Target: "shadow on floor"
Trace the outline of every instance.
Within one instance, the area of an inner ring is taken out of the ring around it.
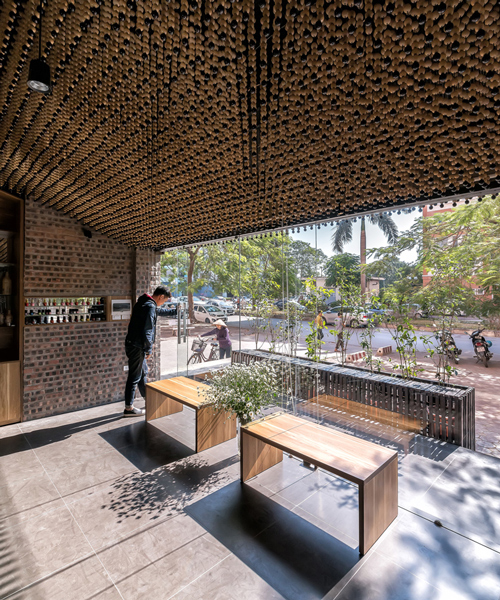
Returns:
[[[127,427],[117,428],[106,431],[99,434],[103,439],[119,452],[136,467],[143,472],[147,472],[182,459],[194,454],[194,449],[190,447],[153,425],[142,420]]]
[[[0,439],[0,456],[4,456],[26,450],[39,448],[47,445],[65,440],[76,434],[110,423],[122,418],[122,412],[119,413],[86,420],[82,420],[54,427],[48,427],[39,429],[32,431],[22,432],[13,436]]]
[[[211,493],[232,480],[224,471],[235,464],[237,457],[231,457],[211,464],[199,455],[193,455],[172,465],[168,465],[150,472],[141,473],[137,472],[131,473],[118,478],[111,484],[108,494],[108,502],[101,507],[118,513],[119,519],[132,519],[150,515],[154,518],[165,517],[182,511],[186,505],[200,497]]]
[[[229,484],[220,490],[185,508],[185,512],[279,593],[289,600],[310,600],[323,598],[360,560],[358,550],[350,547],[249,486],[237,482]]]

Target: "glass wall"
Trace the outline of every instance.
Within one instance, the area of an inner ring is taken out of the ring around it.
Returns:
[[[363,436],[409,443],[402,431],[421,431],[422,418],[411,420],[389,390],[395,381],[421,379],[441,385],[462,383],[459,375],[449,368],[439,335],[425,335],[424,329],[451,330],[457,317],[482,313],[494,319],[494,295],[478,294],[477,266],[467,274],[463,268],[459,274],[442,263],[443,241],[435,237],[437,252],[433,255],[434,234],[427,238],[427,261],[434,260],[432,273],[423,265],[424,231],[439,232],[442,219],[427,208],[422,211],[400,211],[360,217],[335,223],[311,225],[165,252],[162,263],[163,282],[171,287],[180,314],[162,339],[162,377],[178,375],[200,376],[232,364],[270,361],[279,373],[279,393],[267,411],[283,410]]]

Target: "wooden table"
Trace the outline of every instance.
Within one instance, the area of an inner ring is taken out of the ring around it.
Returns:
[[[235,416],[223,411],[215,410],[212,405],[207,403],[204,398],[203,391],[208,388],[207,384],[200,383],[186,377],[177,377],[169,379],[161,380],[146,384],[146,422],[182,411],[185,405],[195,410],[196,420],[196,438],[195,451],[199,452],[236,437],[236,420]]]
[[[291,415],[279,413],[241,427],[241,478],[243,482],[276,464],[282,460],[284,451],[357,484],[359,491],[359,554],[365,554],[398,515],[398,471],[397,452]]]

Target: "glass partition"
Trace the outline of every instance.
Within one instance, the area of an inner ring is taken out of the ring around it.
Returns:
[[[162,274],[180,308],[172,337],[162,341],[162,351],[176,357],[175,369],[170,358],[162,361],[162,375],[188,374],[199,379],[233,363],[271,362],[279,373],[275,403],[264,412],[283,410],[313,421],[358,435],[409,444],[401,429],[422,430],[422,418],[410,420],[401,412],[400,391],[394,392],[394,381],[399,385],[422,374],[432,384],[435,380],[434,366],[424,362],[427,349],[417,333],[413,347],[405,356],[397,330],[420,332],[413,318],[421,317],[429,307],[420,306],[420,313],[415,309],[431,290],[425,290],[417,259],[422,219],[417,214],[397,216],[391,226],[388,214],[356,218],[333,224],[315,224],[166,252],[162,264]],[[411,233],[402,236],[401,253],[391,249],[385,235],[398,226]],[[415,250],[411,249],[411,239],[415,239]],[[397,379],[403,367],[408,370]]]

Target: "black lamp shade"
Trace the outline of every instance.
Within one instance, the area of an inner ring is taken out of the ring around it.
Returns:
[[[32,90],[45,93],[50,92],[50,68],[48,64],[44,62],[44,60],[39,58],[31,60],[30,64],[28,80],[28,85]]]

